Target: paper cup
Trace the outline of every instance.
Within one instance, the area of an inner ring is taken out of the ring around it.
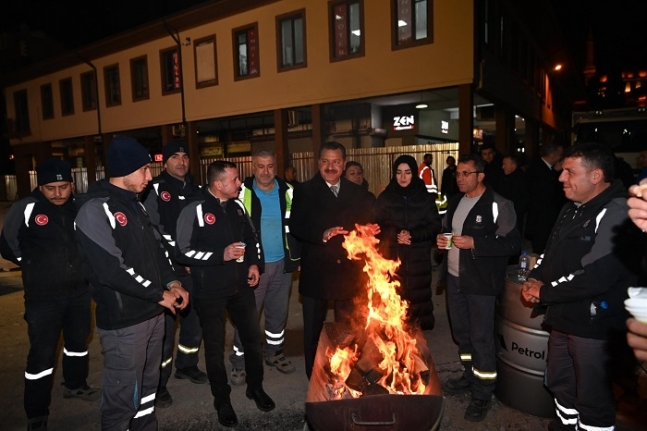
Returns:
[[[647,288],[645,287],[629,287],[628,290],[628,294],[629,298],[643,298],[647,299]]]
[[[647,298],[637,297],[633,297],[635,298],[630,298],[624,301],[626,310],[637,320],[643,322],[647,323]]]
[[[244,254],[237,259],[236,260],[237,263],[241,263],[244,262]],[[244,243],[243,245],[237,246],[235,247],[241,249],[245,249],[246,247],[246,245]]]
[[[447,242],[444,248],[448,250],[451,249],[453,245],[452,240],[453,237],[453,233],[443,233],[443,234],[447,240]]]

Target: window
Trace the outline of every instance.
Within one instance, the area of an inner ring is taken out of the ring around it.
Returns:
[[[276,18],[277,26],[277,34],[280,36],[277,38],[278,70],[281,71],[304,67],[307,65],[306,58],[306,45],[305,18],[305,10],[301,10],[297,12],[280,16]]]
[[[41,94],[42,116],[43,120],[50,119],[54,118],[53,93],[51,84],[46,84],[41,86]]]
[[[15,132],[19,134],[27,134],[30,132],[29,111],[28,106],[27,89],[21,90],[14,93],[15,120]]]
[[[130,60],[132,87],[132,97],[133,101],[145,100],[149,98],[149,86],[148,82],[147,59],[146,55]]]
[[[96,73],[93,71],[91,71],[81,74],[82,110],[87,111],[96,110],[97,106],[97,96],[96,77]]]
[[[61,108],[61,113],[63,116],[72,115],[74,114],[74,102],[73,97],[72,78],[67,78],[60,81],[60,86]]]
[[[162,94],[164,95],[176,93],[180,91],[182,83],[181,74],[180,55],[177,47],[173,47],[160,51],[160,52],[162,87]]]
[[[333,1],[329,3],[329,21],[331,36],[331,61],[343,60],[364,55],[364,32],[363,17],[362,13],[363,9],[363,0],[346,0],[344,1]]]
[[[119,65],[111,65],[104,68],[105,87],[106,97],[106,105],[108,107],[121,105],[121,95],[120,84]]]
[[[260,76],[260,62],[259,51],[258,28],[257,23],[251,25],[233,30],[234,50],[235,80]]]
[[[202,88],[217,85],[218,82],[217,69],[215,36],[210,36],[205,38],[199,39],[194,42],[195,74],[196,72],[196,88]]]
[[[432,0],[392,0],[393,32],[393,48],[395,49],[421,45],[433,42],[433,4]]]

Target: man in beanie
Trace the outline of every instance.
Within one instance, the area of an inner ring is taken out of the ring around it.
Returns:
[[[174,249],[176,237],[176,224],[180,213],[187,203],[201,195],[200,190],[189,173],[189,155],[186,143],[181,140],[172,140],[163,149],[164,171],[152,180],[143,196],[144,205],[151,219],[162,235],[162,243],[171,256],[176,277],[188,292],[193,295],[191,278],[187,268],[177,262],[174,256]],[[176,368],[175,377],[179,379],[187,379],[196,384],[204,384],[208,382],[207,374],[198,369],[198,356],[202,335],[199,319],[192,303],[181,314],[180,334],[176,359]],[[172,370],[173,352],[175,341],[176,315],[166,310],[165,317],[166,324],[159,388],[157,392],[155,406],[162,408],[168,407],[174,402],[166,386]]]
[[[64,342],[63,354],[64,398],[78,398],[88,401],[98,400],[101,390],[87,386],[89,355],[86,341],[91,329],[90,293],[81,271],[81,258],[74,236],[74,221],[77,211],[72,194],[73,188],[70,163],[50,158],[37,167],[38,186],[30,196],[14,204],[6,216],[0,240],[0,251],[3,257],[21,266],[25,301],[25,319],[27,323],[30,347],[25,374],[24,406],[28,420],[28,430],[46,430],[58,341],[62,330]]]
[[[96,323],[104,356],[103,398],[100,409],[103,431],[144,430],[157,430],[158,425],[154,412],[154,402],[159,381],[164,331],[163,310],[167,309],[174,313],[188,306],[189,296],[175,276],[159,234],[138,198],[151,179],[149,153],[138,141],[129,137],[115,136],[107,151],[107,166],[110,179],[96,182],[76,218],[76,236],[83,255],[83,271],[90,284],[93,297],[96,303]]]

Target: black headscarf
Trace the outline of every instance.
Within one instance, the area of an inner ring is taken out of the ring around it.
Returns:
[[[423,181],[418,176],[418,167],[415,158],[409,155],[402,155],[396,159],[392,167],[392,177],[388,187],[396,193],[403,196],[410,196],[416,193],[421,189],[427,192]],[[397,183],[396,172],[399,165],[404,163],[410,167],[412,174],[412,179],[409,185],[405,187],[402,187]]]

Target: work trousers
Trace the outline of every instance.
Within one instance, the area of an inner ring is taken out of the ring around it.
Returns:
[[[178,280],[189,293],[189,305],[183,310],[176,310],[177,315],[173,315],[169,310],[165,310],[165,332],[162,357],[160,381],[160,387],[165,387],[170,377],[172,371],[173,355],[177,322],[179,319],[180,331],[175,362],[176,369],[180,369],[197,366],[199,359],[199,349],[202,338],[202,331],[198,315],[193,304],[193,283],[191,278],[188,274],[178,275]]]
[[[27,323],[30,346],[25,374],[24,406],[28,419],[49,415],[49,409],[57,347],[62,329],[64,342],[62,366],[65,388],[74,389],[86,386],[86,380],[88,373],[89,356],[86,343],[91,329],[90,295],[87,291],[79,295],[69,298],[25,299],[25,311],[24,318]]]
[[[157,431],[158,425],[154,410],[154,405],[160,374],[160,368],[164,330],[164,318],[162,312],[160,314],[144,322],[127,327],[113,330],[98,329],[104,357],[104,369],[102,379],[102,401],[100,406],[102,431]]]
[[[247,287],[230,296],[215,298],[195,298],[194,300],[203,330],[206,367],[212,393],[217,403],[228,401],[231,390],[224,361],[225,323],[227,311],[234,326],[238,329],[243,347],[246,353],[244,357],[247,387],[254,389],[262,387],[264,369],[262,353],[262,339],[253,291],[252,287]]]
[[[610,354],[608,341],[574,336],[552,329],[549,339],[545,383],[554,396],[558,421],[553,421],[553,428],[557,430],[589,430],[610,431],[614,429],[616,412],[609,367]]]
[[[497,376],[496,369],[496,348],[494,334],[496,296],[467,294],[459,291],[458,286],[458,278],[448,273],[447,278],[447,299],[452,335],[458,344],[460,359],[465,368],[464,377],[471,385],[472,397],[481,400],[490,400],[494,391]]]
[[[264,326],[265,336],[265,344],[264,353],[265,357],[272,357],[282,352],[285,338],[285,327],[288,315],[288,304],[293,274],[284,272],[284,260],[265,264],[265,271],[261,276],[259,284],[254,290],[257,311],[259,315],[264,308],[265,322]],[[244,351],[237,328],[234,335],[234,353],[229,357],[234,368],[242,369],[244,365]]]

